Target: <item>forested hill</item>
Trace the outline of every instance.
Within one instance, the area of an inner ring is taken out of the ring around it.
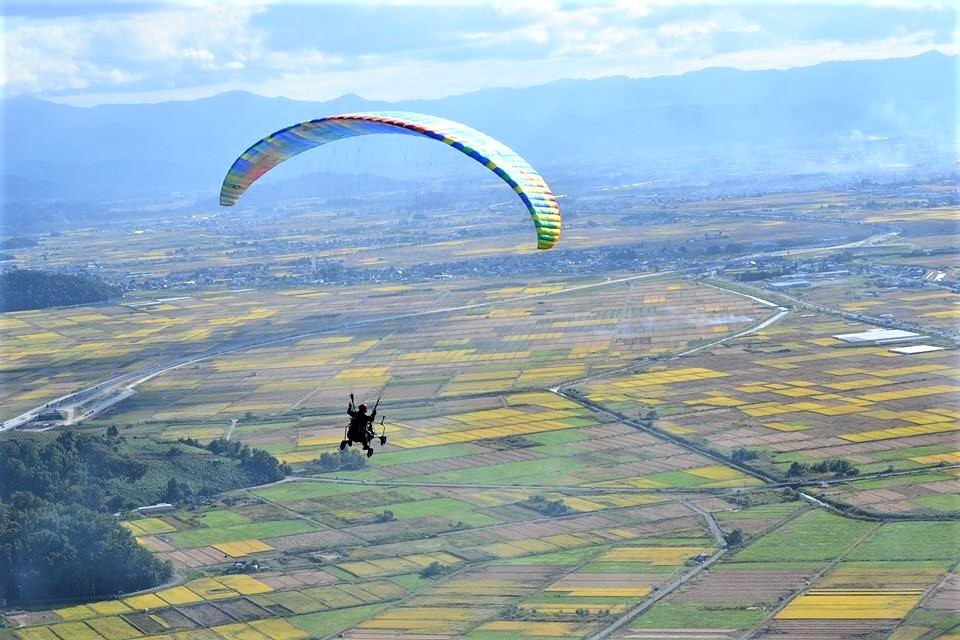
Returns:
[[[235,442],[217,441],[204,448],[197,442],[164,443],[145,438],[123,438],[113,426],[103,437],[66,431],[56,435],[45,433],[7,435],[0,439],[0,599],[27,601],[63,598],[91,598],[154,587],[172,576],[171,566],[154,558],[110,513],[161,501],[183,503],[224,491],[282,479],[290,470],[267,453]]]
[[[99,302],[120,295],[120,290],[95,277],[62,274],[31,270],[13,270],[0,273],[0,312],[16,311]]]

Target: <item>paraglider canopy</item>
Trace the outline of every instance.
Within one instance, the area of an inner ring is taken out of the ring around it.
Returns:
[[[438,117],[410,112],[386,111],[337,115],[289,126],[274,133],[254,144],[235,160],[225,178],[221,189],[220,204],[228,207],[234,205],[252,183],[285,160],[320,145],[355,136],[386,133],[425,136],[445,143],[477,161],[493,172],[511,187],[527,208],[534,222],[538,239],[538,249],[549,249],[558,242],[561,229],[561,218],[558,204],[545,180],[521,157],[504,144],[465,125]]]

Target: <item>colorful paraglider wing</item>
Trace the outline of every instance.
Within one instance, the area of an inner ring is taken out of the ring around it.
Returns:
[[[487,167],[509,185],[529,210],[537,231],[539,249],[549,249],[557,243],[561,229],[561,217],[558,204],[546,182],[524,159],[502,143],[465,125],[429,115],[406,112],[371,112],[341,115],[309,121],[280,130],[253,145],[234,162],[223,182],[220,198],[220,205],[233,206],[253,182],[282,162],[298,154],[323,144],[355,136],[387,133],[425,136],[444,142]]]

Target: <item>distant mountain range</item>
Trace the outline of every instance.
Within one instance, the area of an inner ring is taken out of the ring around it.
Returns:
[[[600,168],[614,172],[619,165],[658,173],[711,171],[717,176],[728,170],[809,171],[836,167],[872,169],[892,165],[949,168],[956,159],[957,121],[957,57],[931,52],[916,57],[876,61],[833,62],[781,71],[748,71],[717,67],[681,75],[640,79],[613,77],[590,80],[564,80],[527,88],[499,88],[432,100],[374,102],[351,94],[325,102],[306,102],[233,91],[203,99],[152,104],[119,104],[80,108],[25,97],[2,101],[3,179],[5,201],[70,199],[84,201],[179,192],[212,199],[218,192],[221,179],[234,158],[256,139],[292,123],[344,112],[393,109],[425,112],[461,121],[504,141],[544,172],[567,176]],[[377,154],[390,155],[390,135],[375,142]],[[387,164],[383,170],[402,180],[402,172]]]

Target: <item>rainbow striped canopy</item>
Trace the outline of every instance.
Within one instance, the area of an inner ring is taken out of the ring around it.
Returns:
[[[235,160],[222,183],[220,204],[227,207],[235,204],[251,184],[274,167],[291,157],[318,146],[349,137],[372,134],[400,134],[426,136],[446,143],[490,169],[511,187],[530,212],[537,232],[539,250],[551,249],[559,239],[562,224],[559,206],[545,180],[521,157],[502,143],[463,124],[430,115],[396,111],[336,115],[290,126],[274,133],[254,144]]]

